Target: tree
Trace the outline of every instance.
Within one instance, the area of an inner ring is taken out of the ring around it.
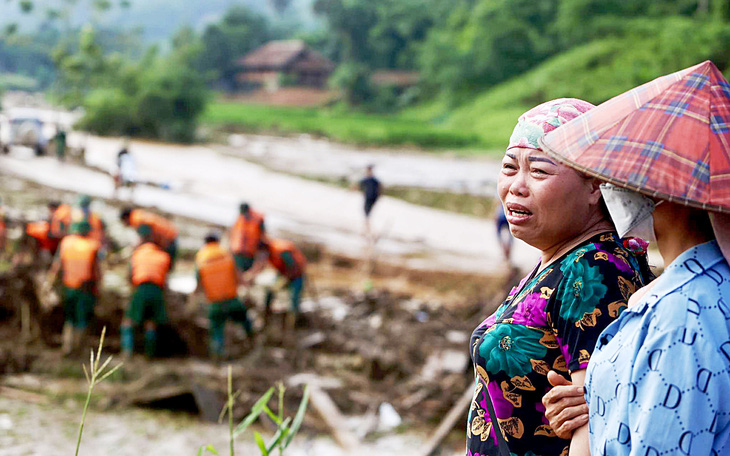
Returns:
[[[220,23],[209,25],[202,34],[202,50],[196,67],[200,70],[206,72],[213,72],[216,78],[225,88],[232,89],[236,87],[236,76],[238,69],[236,61],[247,53],[273,38],[273,34],[267,21],[264,17],[251,11],[247,8],[240,6],[234,6],[227,11]]]

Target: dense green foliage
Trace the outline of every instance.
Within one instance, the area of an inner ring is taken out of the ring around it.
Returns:
[[[161,57],[152,48],[141,61],[131,61],[120,59],[116,56],[99,59],[95,83],[90,84],[91,90],[85,92],[82,99],[86,112],[80,123],[81,127],[100,134],[119,134],[156,138],[171,141],[192,142],[195,138],[197,118],[204,110],[208,95],[205,80],[199,71],[194,70],[192,63],[198,56],[200,51],[197,41],[185,30],[175,37],[172,53]],[[66,79],[84,80],[83,72],[70,71],[63,72]]]
[[[196,116],[204,110],[206,123],[248,130],[304,131],[353,142],[422,145],[432,147],[502,148],[519,114],[542,101],[561,96],[575,96],[597,103],[659,76],[711,58],[724,72],[730,67],[730,7],[727,0],[350,0],[306,0],[321,21],[319,29],[283,27],[271,17],[285,16],[305,0],[269,0],[265,4],[272,14],[246,8],[251,2],[233,5],[198,35],[192,28],[183,29],[175,36],[169,53],[144,52],[131,31],[106,30],[98,26],[105,13],[124,10],[119,0],[63,0],[55,13],[46,11],[48,26],[29,37],[9,28],[0,42],[0,83],[16,87],[50,87],[66,105],[86,107],[85,126],[97,132],[130,134],[184,140],[192,140]],[[226,90],[236,88],[237,59],[269,39],[302,38],[339,65],[329,84],[340,91],[345,106],[317,110],[275,109],[219,103],[206,107],[206,86]],[[381,69],[419,71],[421,83],[406,90],[372,85],[371,74]],[[89,3],[93,40],[80,29],[61,27],[70,5],[81,2]],[[40,14],[38,2],[9,0],[32,14]]]
[[[239,6],[235,6],[227,11],[220,22],[208,25],[202,34],[202,51],[197,59],[196,67],[203,72],[212,72],[214,80],[218,81],[222,87],[229,90],[237,87],[236,76],[238,69],[237,60],[249,52],[276,37],[265,17]]]

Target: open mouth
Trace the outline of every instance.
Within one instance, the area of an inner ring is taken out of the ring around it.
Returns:
[[[532,215],[532,213],[528,211],[524,210],[513,209],[509,209],[509,213],[510,215],[519,217],[522,216],[527,216]]]

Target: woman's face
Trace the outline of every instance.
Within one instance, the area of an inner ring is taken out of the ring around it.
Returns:
[[[547,251],[578,236],[600,216],[600,191],[595,180],[582,177],[574,170],[557,162],[542,151],[525,148],[512,148],[506,151],[498,181],[498,190],[512,234],[517,238],[543,251]]]

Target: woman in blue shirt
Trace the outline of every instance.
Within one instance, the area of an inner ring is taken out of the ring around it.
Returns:
[[[627,310],[603,332],[598,341],[586,374],[586,398],[590,423],[590,455],[661,455],[668,454],[721,455],[730,452],[730,268],[726,256],[730,249],[722,249],[715,238],[727,233],[716,223],[711,224],[708,212],[665,201],[658,202],[634,193],[632,198],[645,198],[653,211],[643,222],[632,221],[655,232],[657,245],[667,267],[661,276],[632,296]],[[573,426],[569,418],[580,415],[584,410],[579,406],[564,410],[563,405],[579,396],[578,388],[565,386],[553,389],[544,399],[552,425],[561,435],[568,436]],[[588,454],[587,424],[575,429],[570,454]]]

